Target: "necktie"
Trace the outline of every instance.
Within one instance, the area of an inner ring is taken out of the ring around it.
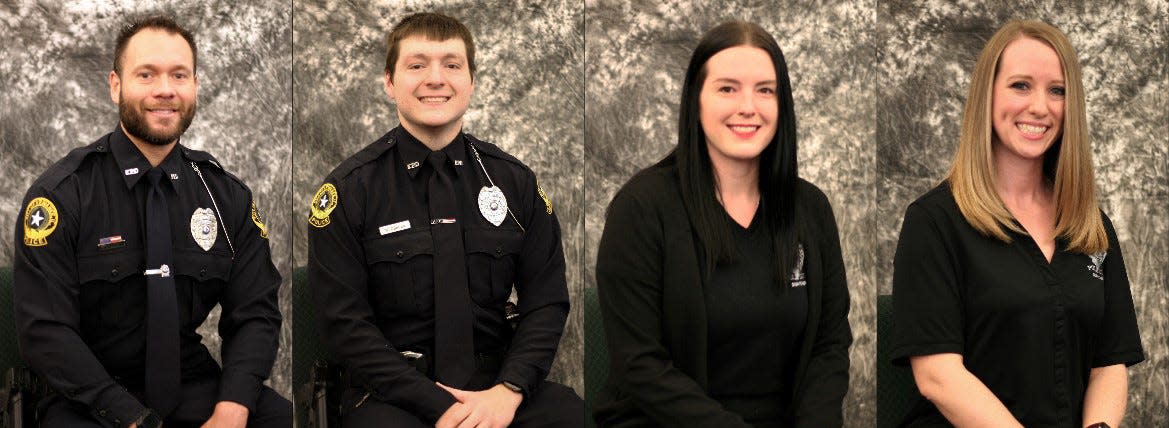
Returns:
[[[446,166],[447,156],[441,151],[431,152],[427,159],[433,170],[428,185],[428,201],[431,220],[431,232],[434,248],[435,318],[435,348],[436,378],[447,385],[462,389],[474,371],[472,309],[468,286],[461,226],[457,220],[459,212],[454,184]]]
[[[180,388],[179,323],[175,281],[173,277],[171,226],[167,202],[162,183],[163,172],[158,168],[153,168],[146,174],[151,186],[148,191],[146,207],[147,315],[147,337],[145,365],[145,386],[146,404],[163,418],[177,406]]]

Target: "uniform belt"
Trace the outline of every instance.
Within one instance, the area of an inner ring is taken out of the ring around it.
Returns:
[[[428,349],[417,347],[403,348],[400,352],[405,358],[408,364],[432,380],[435,378],[433,370],[434,366],[433,357]],[[504,356],[502,352],[475,353],[475,362],[477,371],[498,372],[502,366]],[[370,385],[366,385],[359,377],[351,376],[351,371],[344,367],[341,371],[341,378],[342,384],[362,389],[373,389]],[[408,353],[422,354],[417,357],[406,357]]]

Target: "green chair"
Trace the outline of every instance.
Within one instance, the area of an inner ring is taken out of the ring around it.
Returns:
[[[894,366],[891,362],[891,345],[887,339],[891,333],[892,325],[892,309],[893,300],[891,295],[879,295],[877,311],[878,318],[877,335],[877,428],[891,428],[897,426],[915,403],[919,393],[917,389],[910,369],[906,367]]]
[[[332,388],[338,384],[337,371],[331,360],[332,356],[320,335],[317,308],[312,296],[305,266],[294,269],[292,283],[293,307],[293,358],[292,365],[297,427],[325,428],[339,425],[338,403],[339,396]]]
[[[599,392],[607,379],[609,364],[609,358],[597,290],[595,287],[587,287],[584,291],[585,345],[586,350],[584,360],[585,402],[586,412],[585,419],[587,428],[595,427],[595,422],[592,416],[592,412]]]

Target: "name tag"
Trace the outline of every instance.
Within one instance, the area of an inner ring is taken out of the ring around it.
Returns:
[[[380,235],[385,235],[397,232],[408,229],[411,227],[409,220],[406,220],[398,222],[392,224],[381,226],[379,230]]]

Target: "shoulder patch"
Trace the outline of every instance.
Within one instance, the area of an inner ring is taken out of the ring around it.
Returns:
[[[546,193],[542,189],[542,188],[539,184],[538,179],[536,182],[537,190],[540,196],[543,200],[545,204],[546,212],[549,215],[553,213],[553,206],[549,198]]]
[[[23,240],[26,246],[34,247],[45,246],[47,243],[47,237],[52,234],[58,224],[59,218],[57,209],[53,203],[48,199],[43,197],[38,197],[31,200],[26,207],[22,223],[24,231],[24,236]]]
[[[260,216],[258,212],[257,206],[253,198],[251,205],[251,218],[254,223],[260,231],[260,237],[266,239],[268,238],[268,230],[266,226]]]
[[[335,209],[338,203],[338,193],[334,185],[330,183],[324,183],[315,194],[310,206],[310,216],[308,220],[309,224],[315,227],[322,228],[331,223],[330,213]]]

